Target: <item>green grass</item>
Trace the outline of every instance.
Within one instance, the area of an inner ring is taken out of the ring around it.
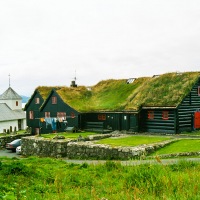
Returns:
[[[0,161],[0,199],[13,200],[17,199],[24,200],[26,199],[31,200],[47,200],[51,199],[58,200],[101,200],[105,199],[114,200],[146,200],[175,199],[186,200],[190,199],[195,200],[200,199],[200,164],[198,163],[182,161],[176,164],[166,166],[162,165],[152,165],[148,164],[137,166],[122,166],[121,164],[112,162],[106,162],[105,164],[89,165],[85,163],[80,165],[74,164],[68,164],[61,160],[46,158],[40,158],[30,157],[30,158],[19,160],[4,160]]]
[[[98,133],[92,132],[87,132],[75,133],[71,133],[61,132],[63,133],[58,133],[54,134],[56,133],[46,134],[42,134],[39,136],[46,138],[50,138],[50,139],[55,137],[56,135],[60,136],[64,136],[65,138],[74,139],[78,138],[80,134],[83,138],[90,136],[90,135],[94,135]]]
[[[174,153],[191,152],[199,152],[200,150],[200,140],[198,139],[182,139],[180,140],[175,142],[170,144],[171,145],[169,145],[158,150],[151,155],[173,154]]]
[[[103,139],[96,142],[98,144],[107,144],[113,146],[137,146],[139,145],[150,144],[165,141],[173,138],[169,137],[155,136],[127,136],[129,137],[124,137],[120,138],[116,137]]]
[[[200,131],[198,130],[191,132],[183,132],[179,135],[183,135],[194,136],[200,136]]]

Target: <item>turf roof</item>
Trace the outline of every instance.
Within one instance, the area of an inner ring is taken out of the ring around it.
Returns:
[[[36,89],[40,94],[43,99],[46,100],[52,90],[53,89],[57,90],[61,88],[62,87],[56,86],[38,86]]]
[[[197,81],[199,77],[199,72],[186,72],[184,73],[167,73],[155,78],[152,78],[141,87],[139,92],[137,92],[132,100],[128,102],[125,108],[127,110],[137,109],[142,106],[151,107],[176,107],[180,104],[183,99],[183,98],[187,96],[194,85]]]
[[[90,87],[90,89],[84,86],[80,86],[76,88],[70,87],[43,87],[41,86],[37,88],[40,93],[45,100],[53,89],[57,90],[56,91],[63,100],[63,101],[76,110],[80,112],[110,111],[135,111],[139,110],[143,106],[151,106],[155,107],[160,106],[171,106],[176,107],[190,91],[193,85],[195,84],[199,77],[199,72],[186,72],[181,74],[173,73],[169,73],[161,75],[155,78],[151,77],[144,77],[136,79],[133,83],[127,84],[125,79],[115,80],[114,79],[106,80],[100,82],[94,86]]]

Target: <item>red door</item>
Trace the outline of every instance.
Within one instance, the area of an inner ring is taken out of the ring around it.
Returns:
[[[194,128],[198,129],[199,127],[200,129],[200,112],[195,112],[194,115]]]

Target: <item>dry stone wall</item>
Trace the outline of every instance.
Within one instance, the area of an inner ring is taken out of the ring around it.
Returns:
[[[0,146],[1,148],[5,148],[6,144],[7,143],[11,142],[16,139],[19,139],[26,136],[30,136],[30,134],[26,134],[22,133],[24,134],[8,134],[0,137]]]
[[[135,147],[112,147],[108,145],[96,144],[91,141],[102,138],[114,136],[120,136],[115,134],[103,134],[96,136],[91,136],[85,139],[80,138],[76,140],[62,139],[57,138],[55,139],[45,139],[41,137],[32,136],[30,137],[22,137],[22,154],[26,156],[31,156],[31,155],[43,157],[54,157],[56,158],[67,157],[71,159],[117,159],[124,160],[138,158],[145,156],[159,148],[161,148],[176,140],[177,139],[170,140],[155,144],[149,145],[143,145]]]

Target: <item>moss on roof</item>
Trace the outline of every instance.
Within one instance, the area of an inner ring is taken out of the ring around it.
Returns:
[[[119,111],[123,109],[125,104],[126,104],[127,99],[132,92],[144,82],[147,78],[139,78],[131,84],[127,84],[125,79],[117,80],[109,79],[111,80],[105,80],[100,82],[96,85],[89,88],[82,86],[80,86],[76,88],[70,88],[66,87],[62,88],[61,89],[56,91],[60,96],[63,100],[66,103],[75,109],[81,112],[102,111],[110,111],[119,110]]]
[[[156,78],[152,78],[141,87],[139,92],[137,92],[132,100],[128,102],[125,108],[126,110],[139,109],[139,107],[144,106],[161,107],[166,106],[173,106],[175,107],[179,105],[185,96],[189,93],[193,86],[197,81],[199,77],[199,73],[197,72],[186,72],[184,73],[170,73],[164,74]]]
[[[155,78],[151,77],[144,77],[136,79],[133,83],[127,84],[125,79],[116,80],[112,79],[108,80],[104,80],[100,82],[94,86],[88,88],[84,86],[75,87],[44,87],[40,86],[37,89],[45,100],[50,93],[52,89],[55,89],[58,94],[63,100],[66,103],[73,108],[80,112],[111,111],[121,111],[125,110],[130,111],[137,111],[142,106],[177,106],[190,91],[192,87],[199,78],[199,72],[186,72],[181,74],[173,73],[167,73]]]
[[[38,86],[36,89],[40,94],[44,100],[46,100],[53,88],[54,89],[56,90],[61,88],[63,87],[55,86]]]

